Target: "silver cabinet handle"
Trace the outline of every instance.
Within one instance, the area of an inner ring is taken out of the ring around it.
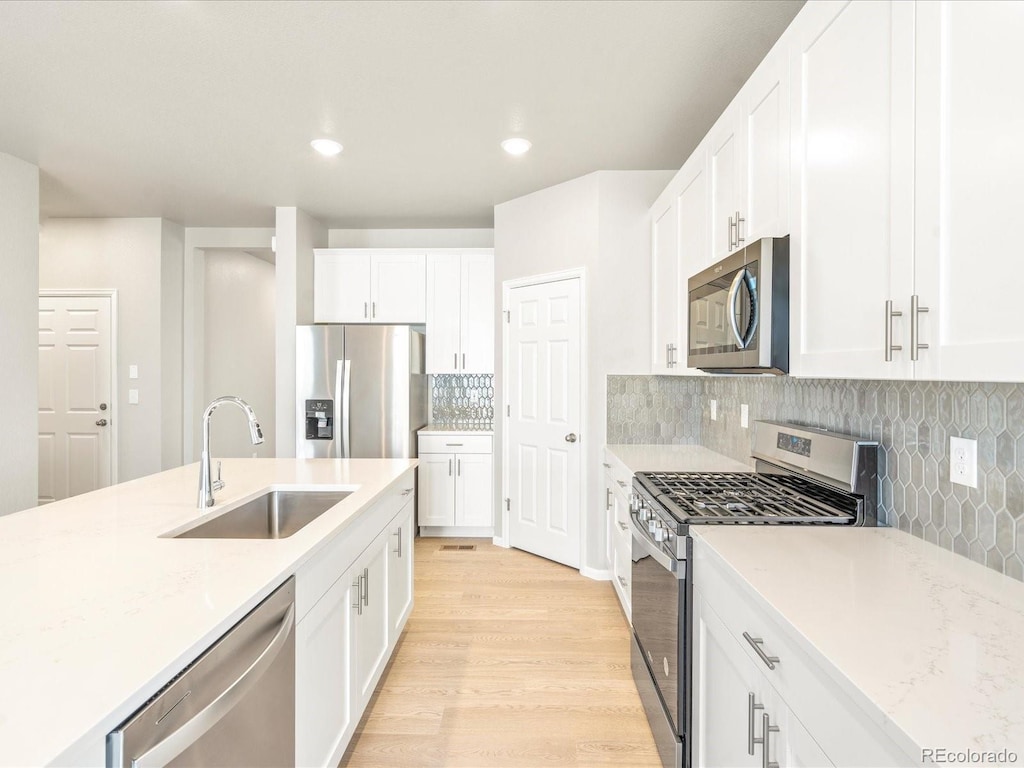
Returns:
[[[451,477],[453,472],[453,461],[450,457],[448,464],[448,473],[449,477]]]
[[[770,734],[779,732],[779,727],[770,724],[770,715],[766,711],[762,716],[762,737],[757,740],[761,745],[762,749],[762,768],[779,768],[778,762],[770,761]]]
[[[464,444],[460,442],[459,443],[447,442],[445,445],[448,447],[462,447]]]
[[[748,642],[768,668],[774,670],[775,664],[780,663],[780,658],[773,656],[768,656],[761,646],[764,642],[762,638],[753,638],[748,632],[744,631],[743,634],[744,639]]]
[[[364,301],[364,319],[369,317],[368,307],[368,303]]]
[[[885,361],[890,363],[893,359],[893,351],[902,351],[902,345],[893,345],[893,318],[898,317],[902,317],[902,312],[893,310],[893,301],[888,299],[885,303]]]
[[[732,216],[728,217],[728,242],[729,240],[728,250],[731,251],[735,248],[735,244],[733,234],[736,225]]]
[[[622,587],[624,588],[628,587],[628,583],[625,579],[625,578],[621,576],[617,576],[617,578]]]
[[[755,694],[751,692],[748,695],[748,755],[754,756],[755,752],[755,745],[761,743],[762,739],[755,738],[755,712],[764,709],[763,705],[755,703]]]
[[[620,480],[616,480],[617,484],[622,488],[626,488],[628,483],[624,483],[626,482]]]
[[[911,322],[910,335],[911,333],[910,346],[911,360],[916,362],[919,358],[919,351],[923,349],[928,349],[929,345],[925,343],[920,343],[919,322],[919,315],[928,312],[930,308],[919,306],[919,298],[916,294],[911,296]]]
[[[402,556],[402,528],[400,527],[392,534],[397,537],[397,545],[394,552],[400,559]]]
[[[611,498],[612,492],[610,488],[606,488],[606,511],[611,510]]]
[[[609,469],[611,469],[611,465],[603,462],[602,464],[604,468]]]
[[[401,493],[402,496],[406,496],[413,492],[414,488],[406,488],[408,489],[404,489]]]
[[[740,216],[740,212],[738,210],[736,213],[736,245],[737,247],[742,243],[746,241],[740,234],[740,225],[745,223],[745,219]]]
[[[375,302],[371,302],[371,318],[375,318],[376,314],[375,307]]]
[[[456,352],[457,353],[453,353],[453,368],[457,370],[458,370],[458,353]]]
[[[159,742],[145,753],[132,761],[132,766],[166,766],[206,733],[236,707],[274,662],[292,633],[295,610],[293,603],[287,610],[274,636],[252,664],[232,683],[209,704],[165,739]]]
[[[368,593],[368,584],[369,580],[368,575],[368,568],[364,568],[363,573],[363,602],[364,606],[369,606]]]
[[[360,574],[353,583],[352,587],[356,590],[355,601],[352,607],[356,610],[358,615],[362,615],[362,577]]]
[[[457,471],[457,476],[461,477],[461,458],[456,459]]]
[[[577,440],[577,435],[574,433],[570,433],[565,436],[565,441],[571,443],[575,443]]]
[[[624,522],[620,521],[616,521],[621,530],[624,532],[628,529],[628,527]]]
[[[462,352],[462,370],[466,370],[466,353]]]

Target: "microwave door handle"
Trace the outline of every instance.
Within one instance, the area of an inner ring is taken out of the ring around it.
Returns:
[[[729,322],[737,344],[740,349],[744,349],[747,344],[739,328],[736,316],[737,312],[737,300],[739,296],[741,286],[745,280],[746,268],[741,268],[736,274],[733,280],[728,293],[727,305],[729,309]]]

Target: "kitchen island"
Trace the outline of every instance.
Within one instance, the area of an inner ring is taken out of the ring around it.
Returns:
[[[222,463],[226,487],[217,493],[217,505],[202,513],[196,506],[198,465],[193,464],[12,515],[0,519],[0,692],[0,765],[102,765],[105,736],[285,580],[358,526],[362,514],[393,494],[412,492],[415,459],[306,460],[284,459],[227,459]],[[175,539],[161,536],[272,489],[351,491],[350,495],[288,538],[272,540],[240,539]]]

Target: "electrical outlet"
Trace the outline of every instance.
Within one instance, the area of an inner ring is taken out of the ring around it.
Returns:
[[[954,437],[950,437],[950,482],[976,488],[978,487],[977,474],[977,440]]]
[[[740,420],[742,428],[749,428],[749,408],[748,404],[741,404],[740,411]]]
[[[710,417],[712,421],[717,421],[717,400],[713,399],[710,402]]]

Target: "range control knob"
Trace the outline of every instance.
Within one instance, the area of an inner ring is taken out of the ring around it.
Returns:
[[[663,526],[659,526],[653,533],[655,542],[662,542],[666,541],[669,531]]]
[[[653,535],[655,531],[659,529],[661,525],[660,521],[654,519],[648,520],[648,531]]]

